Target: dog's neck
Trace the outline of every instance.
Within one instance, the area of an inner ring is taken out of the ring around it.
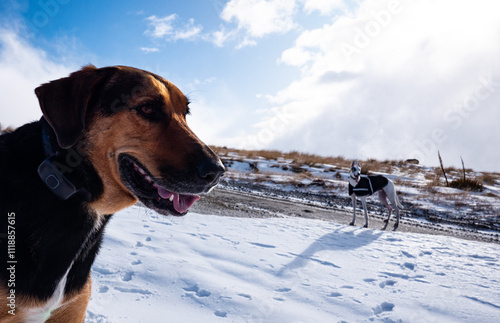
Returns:
[[[354,176],[352,172],[350,172],[349,175],[349,181],[350,185],[355,186],[358,184],[358,179]]]
[[[55,136],[48,122],[47,122],[43,116],[40,121],[42,129],[42,139],[44,152],[46,159],[38,166],[38,173],[40,177],[49,190],[62,200],[66,200],[77,193],[82,193],[85,199],[89,200],[89,194],[84,187],[75,183],[66,176],[65,173],[71,173],[73,170],[65,166],[63,160],[58,160],[61,155],[65,155],[68,160],[67,156],[64,152],[64,150],[59,147],[55,139]]]

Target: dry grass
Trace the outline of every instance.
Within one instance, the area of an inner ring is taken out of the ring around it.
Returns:
[[[225,147],[211,146],[211,147],[220,157],[227,157],[231,152],[248,158],[255,158],[260,157],[269,160],[277,160],[282,159],[292,161],[292,164],[299,165],[306,165],[310,166],[319,165],[333,165],[338,166],[331,169],[333,171],[339,170],[337,167],[347,169],[353,160],[349,160],[342,156],[323,156],[295,151],[285,152],[274,150],[244,150]],[[383,172],[390,173],[393,167],[396,166],[407,165],[402,161],[389,160],[381,161],[373,159],[369,159],[365,161],[360,161],[363,169],[368,170],[368,172]]]
[[[500,180],[500,176],[498,174],[490,173],[483,173],[481,179],[484,184],[489,185],[494,185]]]
[[[288,152],[283,152],[276,150],[244,150],[224,147],[212,146],[210,147],[220,156],[227,156],[231,153],[235,153],[241,156],[244,156],[248,158],[254,158],[261,157],[268,160],[276,160],[280,159],[291,160],[295,164],[309,165],[309,166],[321,164],[329,164],[342,165],[350,163],[343,156],[333,157],[328,157],[294,151]]]
[[[425,174],[425,178],[427,181],[426,188],[429,190],[433,190],[433,188],[437,186],[441,186],[441,180],[442,176],[443,176],[441,171],[439,168],[435,168],[434,171],[434,173],[427,173]]]
[[[453,180],[449,185],[450,187],[459,189],[467,191],[475,191],[482,192],[484,189],[484,187],[479,181],[471,179],[465,179],[461,178],[459,179]]]

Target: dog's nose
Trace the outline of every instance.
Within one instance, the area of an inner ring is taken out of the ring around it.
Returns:
[[[205,181],[210,185],[217,183],[220,178],[225,172],[225,168],[223,164],[220,159],[206,158],[197,168],[199,177]]]

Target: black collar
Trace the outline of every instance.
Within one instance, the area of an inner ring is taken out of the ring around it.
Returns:
[[[40,120],[41,125],[42,129],[42,140],[45,157],[48,157],[53,156],[57,154],[57,152],[54,146],[58,146],[57,145],[54,141],[52,134],[52,130],[51,127],[47,121],[43,116]]]
[[[72,169],[65,165],[64,160],[61,155],[62,150],[57,143],[52,128],[43,116],[40,120],[42,131],[42,140],[44,152],[46,159],[38,166],[38,174],[44,183],[56,196],[62,200],[66,200],[78,192],[84,192],[88,197],[88,193],[85,188],[77,186],[66,177],[64,173]]]

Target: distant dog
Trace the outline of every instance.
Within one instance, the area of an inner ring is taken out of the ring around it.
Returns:
[[[388,218],[385,221],[384,231],[386,229],[390,219],[393,207],[397,218],[394,227],[394,231],[398,228],[400,220],[400,213],[399,208],[403,209],[403,207],[400,203],[396,193],[394,183],[390,180],[382,175],[370,176],[361,175],[361,166],[359,162],[353,161],[351,165],[351,169],[349,175],[349,196],[351,196],[353,207],[353,219],[350,225],[354,225],[356,217],[356,198],[360,199],[364,208],[365,222],[364,228],[368,228],[368,217],[366,203],[366,197],[378,192],[379,199],[389,210]],[[387,200],[388,198],[392,206],[392,209]]]

